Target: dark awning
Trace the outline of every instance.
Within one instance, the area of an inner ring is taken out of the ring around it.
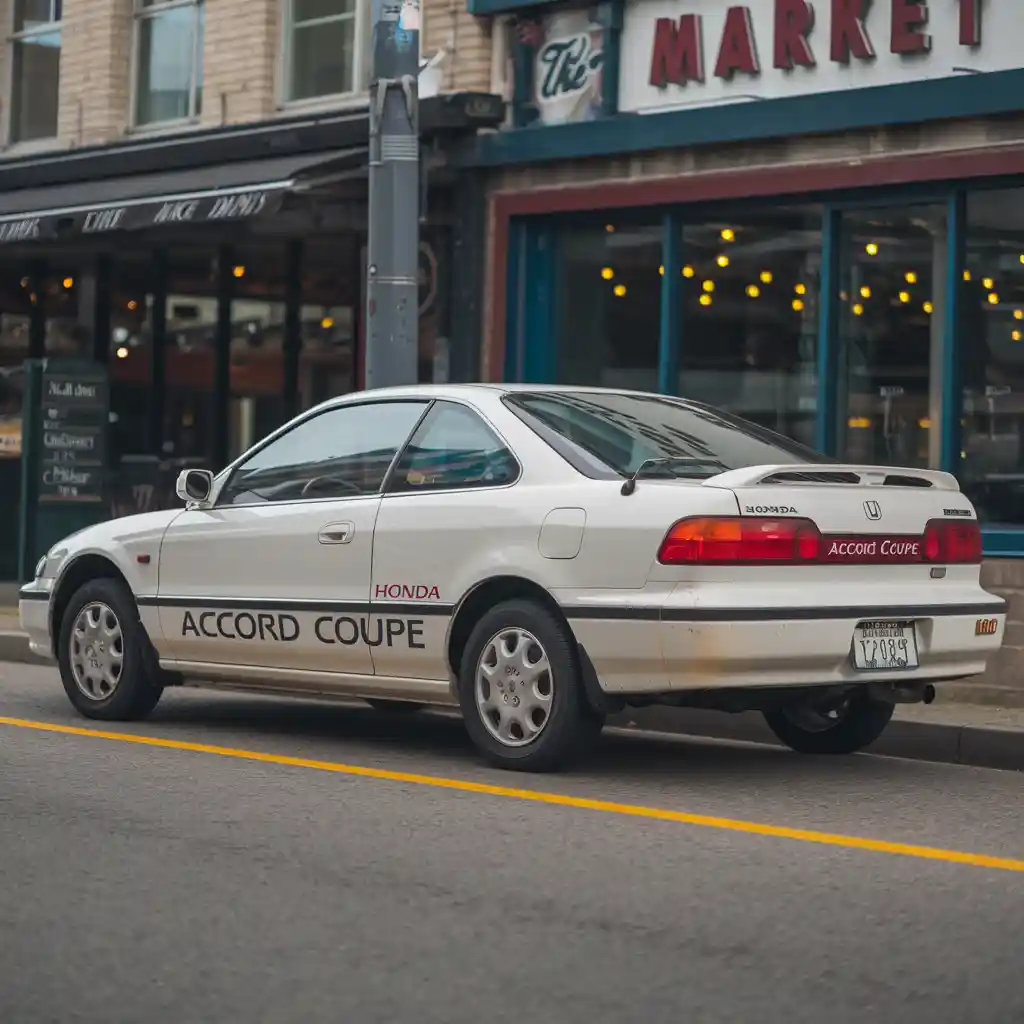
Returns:
[[[278,210],[285,194],[346,177],[365,166],[367,151],[365,146],[310,155],[281,157],[249,162],[226,163],[184,171],[95,180],[45,188],[25,189],[0,194],[0,245],[59,239],[182,224],[203,224],[241,221]]]

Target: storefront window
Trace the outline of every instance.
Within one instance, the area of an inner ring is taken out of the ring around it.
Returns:
[[[48,267],[42,282],[40,298],[44,310],[46,329],[45,351],[48,357],[90,360],[93,356],[93,322],[95,303],[96,276],[91,260],[80,263],[58,263]]]
[[[55,137],[57,132],[60,74],[62,0],[14,0],[14,33],[11,40],[12,80],[10,139],[14,143]]]
[[[362,285],[365,263],[361,241],[356,234],[311,239],[304,248],[301,315],[302,337],[299,370],[299,410],[305,410],[327,399],[353,391],[357,385],[357,331],[360,320]]]
[[[839,285],[840,314],[839,327],[840,362],[838,439],[840,457],[850,462],[925,467],[939,465],[939,376],[937,370],[945,320],[946,217],[945,206],[903,207],[845,213],[842,224],[842,266]]]
[[[136,62],[135,123],[140,126],[195,117],[201,113],[202,90],[203,0],[136,0]]]
[[[214,434],[212,403],[215,367],[214,362],[217,314],[218,270],[214,250],[177,248],[170,250],[167,307],[167,347],[165,358],[167,393],[165,409],[164,454],[175,459],[211,460]]]
[[[679,346],[679,394],[716,406],[806,444],[814,444],[816,399],[817,301],[820,274],[822,212],[817,206],[752,213],[741,217],[718,217],[687,225],[683,231],[681,317],[676,342]]]
[[[972,193],[967,200],[967,257],[961,296],[960,339],[963,404],[960,481],[986,525],[997,527],[1024,527],[1024,189]]]
[[[566,226],[558,234],[556,283],[557,309],[553,348],[554,364],[553,382],[657,391],[662,244],[660,224],[638,225],[611,222],[593,227]]]
[[[151,252],[141,251],[119,256],[113,264],[112,278],[109,359],[111,386],[111,406],[113,417],[111,442],[112,456],[115,461],[126,455],[156,454],[150,451],[150,388],[152,352],[152,317],[155,298],[155,262]]]
[[[284,422],[283,365],[287,258],[284,244],[239,250],[233,272],[235,294],[232,305],[230,444],[229,457],[234,459]]]

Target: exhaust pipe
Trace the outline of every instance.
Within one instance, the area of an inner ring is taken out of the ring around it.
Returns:
[[[902,704],[913,704],[918,703],[931,704],[935,698],[935,687],[931,684],[914,684],[875,683],[867,685],[870,698],[881,703]]]

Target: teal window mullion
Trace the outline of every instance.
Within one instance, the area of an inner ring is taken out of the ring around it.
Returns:
[[[960,342],[961,311],[963,292],[963,276],[966,260],[966,193],[959,189],[949,198],[947,212],[946,304],[942,338],[942,353],[940,465],[945,472],[958,473],[961,463],[961,436],[962,400]]]
[[[679,360],[682,332],[682,226],[677,214],[667,213],[662,220],[662,259],[663,273],[661,278],[658,374],[658,389],[661,393],[675,395],[679,389]]]
[[[838,410],[839,330],[839,304],[841,237],[841,212],[837,209],[827,205],[823,211],[822,230],[822,258],[819,279],[819,305],[817,362],[816,447],[825,454],[835,455],[838,445]]]

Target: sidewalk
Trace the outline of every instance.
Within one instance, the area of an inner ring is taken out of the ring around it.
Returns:
[[[963,700],[972,691],[970,682],[938,689],[937,701],[932,705],[899,705],[890,726],[872,749],[873,753],[920,760],[1024,771],[1024,707],[1001,707],[990,703],[990,695],[979,691],[980,703]],[[732,715],[702,710],[655,707],[629,710],[608,719],[609,727],[779,745],[758,713]],[[27,637],[20,632],[17,611],[0,607],[0,661],[47,665],[29,652]]]

